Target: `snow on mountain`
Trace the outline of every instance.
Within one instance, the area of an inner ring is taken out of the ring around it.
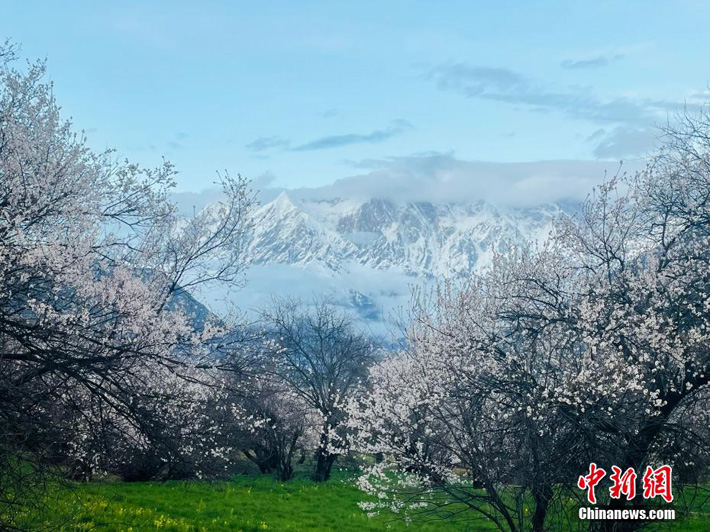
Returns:
[[[281,264],[304,265],[319,262],[334,270],[338,270],[339,258],[356,252],[356,247],[344,239],[335,231],[326,224],[308,214],[294,205],[286,192],[282,192],[276,199],[260,208],[254,215],[255,222],[252,243],[247,254],[252,264]]]
[[[338,272],[348,263],[356,263],[377,270],[396,270],[417,277],[455,276],[468,273],[488,265],[494,252],[504,252],[512,245],[544,239],[550,231],[552,222],[562,211],[558,205],[545,205],[535,208],[497,207],[482,201],[472,204],[435,204],[424,202],[399,205],[387,200],[373,199],[360,203],[349,200],[292,200],[286,191],[256,211],[253,237],[248,253],[252,264],[286,264],[303,267],[317,264]]]
[[[272,188],[274,177],[266,174],[252,182],[263,203],[254,213],[255,223],[246,255],[251,264],[247,272],[247,287],[233,294],[212,293],[206,298],[218,312],[233,304],[250,313],[267,305],[272,294],[309,299],[316,295],[326,295],[357,314],[363,324],[381,332],[392,313],[409,305],[412,288],[433,284],[444,277],[455,278],[489,267],[496,252],[501,252],[530,241],[542,241],[547,237],[557,216],[576,211],[594,187],[609,177],[643,170],[644,160],[620,162],[567,160],[503,163],[459,160],[452,154],[432,152],[416,155],[355,161],[359,174],[340,178],[329,184],[285,190]],[[188,216],[220,199],[219,191],[207,190],[200,193],[181,193],[174,196],[181,213]]]
[[[471,203],[439,203],[423,202],[398,204],[390,200],[315,199],[282,192],[277,198],[258,208],[254,214],[254,229],[247,256],[251,263],[247,287],[237,295],[237,304],[246,309],[262,307],[271,294],[290,295],[307,299],[318,294],[326,294],[345,307],[356,312],[363,323],[380,333],[393,311],[406,306],[412,288],[445,277],[457,277],[489,266],[495,252],[502,252],[528,241],[542,241],[548,236],[554,219],[564,212],[560,206],[552,204],[531,208],[502,207],[482,201]]]

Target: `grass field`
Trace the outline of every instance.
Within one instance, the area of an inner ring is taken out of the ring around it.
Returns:
[[[22,528],[63,530],[67,532],[97,530],[105,531],[238,532],[274,531],[365,532],[387,531],[430,532],[448,531],[463,532],[494,530],[492,524],[480,520],[415,523],[408,526],[390,515],[368,518],[356,503],[366,498],[346,477],[336,478],[325,484],[315,484],[305,478],[299,478],[287,483],[281,483],[268,476],[237,476],[231,482],[105,483],[76,484],[70,489],[58,490],[47,503],[46,511],[28,513],[19,524]],[[710,531],[710,509],[703,505],[694,512],[689,520],[672,524],[655,525],[648,530]]]
[[[324,484],[316,484],[305,478],[298,478],[286,483],[281,483],[268,476],[239,476],[227,482],[103,483],[77,484],[54,495],[47,503],[46,512],[29,514],[20,525],[28,527],[58,527],[65,531],[103,530],[110,531],[133,531],[154,530],[177,532],[228,531],[232,532],[293,531],[354,532],[397,531],[424,532],[480,530],[460,523],[455,529],[448,523],[417,524],[409,526],[388,516],[369,518],[356,504],[366,496],[343,477],[335,478]]]

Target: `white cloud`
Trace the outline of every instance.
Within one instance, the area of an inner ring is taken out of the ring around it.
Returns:
[[[661,132],[656,128],[646,127],[618,126],[607,133],[605,130],[599,130],[587,139],[589,141],[599,141],[593,152],[596,157],[603,158],[625,157],[642,155],[651,151],[654,147],[658,145],[658,138]]]
[[[524,207],[553,202],[583,200],[595,185],[619,171],[619,163],[608,161],[579,161],[571,160],[510,163],[499,163],[459,160],[450,155],[424,155],[367,162],[372,169],[370,172],[338,180],[330,186],[297,189],[289,193],[297,197],[316,199],[351,198],[356,199],[380,198],[400,202],[473,202],[482,200],[502,205]],[[632,172],[640,168],[640,161],[623,165],[623,170]]]
[[[458,160],[451,154],[432,154],[392,158],[384,160],[373,159],[351,164],[354,168],[366,169],[364,173],[340,179],[323,187],[289,189],[288,193],[293,198],[320,200],[341,199],[366,200],[374,198],[385,199],[400,203],[413,202],[442,202],[455,203],[485,201],[504,206],[529,207],[547,203],[584,200],[597,184],[616,174],[620,169],[619,162],[569,160],[503,163]],[[215,188],[199,192],[185,192],[172,195],[183,213],[191,213],[194,205],[197,210],[220,199],[222,193]],[[259,192],[258,199],[262,204],[272,201],[284,188],[271,187],[276,177],[268,173],[253,179],[252,189]],[[642,168],[643,160],[625,161],[620,170],[630,173]]]

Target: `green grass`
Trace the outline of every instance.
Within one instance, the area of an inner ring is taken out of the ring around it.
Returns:
[[[236,476],[232,481],[212,482],[120,483],[116,482],[77,484],[53,491],[44,511],[25,514],[18,524],[22,529],[57,529],[67,532],[95,530],[110,531],[229,532],[281,531],[316,532],[437,532],[441,531],[462,532],[494,530],[493,524],[479,520],[455,521],[405,524],[389,514],[369,518],[356,504],[366,498],[347,477],[341,476],[323,484],[316,484],[303,477],[283,484],[268,476]],[[689,519],[682,522],[664,523],[650,527],[654,531],[710,531],[710,503],[704,501],[695,505]]]
[[[239,532],[284,531],[353,532],[400,531],[421,532],[493,530],[493,528],[462,523],[452,526],[451,522],[419,523],[408,526],[391,515],[370,518],[356,505],[367,497],[343,476],[318,485],[305,478],[298,478],[286,483],[281,483],[268,476],[240,476],[231,481],[217,482],[112,483],[75,484],[70,488],[56,492],[48,502],[46,511],[25,516],[20,527],[53,528],[68,532],[89,530],[122,531],[218,532],[222,531]]]

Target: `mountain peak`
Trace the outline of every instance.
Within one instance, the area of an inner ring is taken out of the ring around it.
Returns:
[[[280,210],[290,210],[296,208],[291,199],[285,190],[284,190],[269,204]]]
[[[436,202],[398,203],[384,199],[350,199],[304,198],[295,191],[296,205],[286,191],[256,211],[253,235],[247,254],[251,266],[249,296],[256,306],[267,296],[275,291],[307,298],[314,293],[332,292],[339,303],[356,311],[368,326],[376,321],[384,325],[385,316],[408,303],[411,286],[447,277],[454,278],[490,267],[495,256],[527,242],[544,241],[552,229],[554,220],[562,211],[558,205],[519,208],[484,202]]]
[[[295,206],[287,192],[283,191],[274,200],[263,207],[250,250],[261,264],[322,264],[335,271],[347,264],[356,264],[378,270],[395,270],[416,276],[464,275],[489,265],[494,255],[522,242],[544,240],[551,228],[554,209],[547,207],[521,209],[512,207],[503,209],[496,205],[480,202],[466,204],[421,202],[400,205],[384,200],[372,199],[359,203],[336,201],[307,201]]]

